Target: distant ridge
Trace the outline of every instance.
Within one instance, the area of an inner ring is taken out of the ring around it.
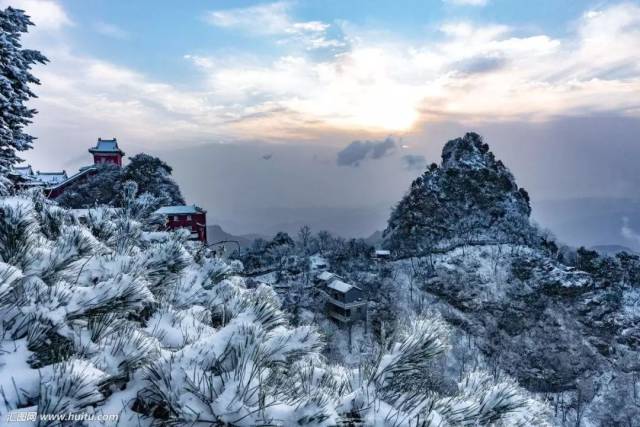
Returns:
[[[630,254],[636,254],[637,252],[625,246],[612,244],[613,245],[596,245],[589,248],[603,255],[608,255],[612,256],[622,252],[626,252]]]
[[[379,230],[373,233],[368,237],[364,239],[366,243],[372,246],[376,246],[376,247],[382,244],[383,240],[383,232]]]
[[[241,248],[246,248],[251,246],[254,240],[259,238],[263,238],[268,239],[268,237],[263,236],[256,234],[234,235],[223,230],[221,226],[216,224],[207,227],[207,235],[208,243],[211,244],[223,241],[237,241]]]

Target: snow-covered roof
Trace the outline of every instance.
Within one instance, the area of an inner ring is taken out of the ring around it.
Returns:
[[[67,180],[68,178],[66,171],[56,172],[46,172],[36,171],[34,174],[33,167],[29,166],[16,167],[11,170],[12,174],[23,179],[25,181],[20,185],[27,186],[55,186]]]
[[[194,214],[203,212],[203,210],[195,205],[176,205],[174,206],[166,206],[162,207],[155,211],[155,214],[164,215],[187,214]]]
[[[335,274],[327,271],[324,271],[316,276],[318,280],[325,281],[327,281],[336,276]]]
[[[125,154],[119,149],[116,138],[110,139],[105,139],[99,138],[95,147],[88,149],[92,153],[98,152],[103,153],[118,153]]]
[[[15,167],[14,170],[17,174],[23,177],[30,177],[34,175],[33,170],[31,166],[24,166],[22,167]]]
[[[33,171],[33,169],[30,165],[26,165],[28,166],[15,167],[8,173],[15,177],[18,177],[22,181],[20,186],[34,187],[39,186],[43,186],[46,184],[39,179]]]
[[[350,290],[354,288],[354,286],[344,282],[340,280],[335,280],[330,283],[326,286],[328,287],[342,293],[346,293]]]
[[[60,172],[39,172],[41,171],[36,172],[35,178],[40,181],[48,185],[54,185],[58,184],[67,180],[69,178],[64,170]]]
[[[96,169],[96,167],[92,165],[93,166],[89,166],[81,168],[78,172],[64,180],[57,182],[53,183],[49,183],[49,185],[48,189],[51,190],[55,188],[62,186],[60,185],[65,185],[72,181],[73,181],[82,176]]]

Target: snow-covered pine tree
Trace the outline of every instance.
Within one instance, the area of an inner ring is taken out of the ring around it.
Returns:
[[[131,157],[130,162],[123,168],[109,163],[98,165],[96,173],[84,180],[80,180],[70,184],[62,194],[56,198],[56,202],[63,207],[72,208],[89,208],[98,205],[108,205],[116,207],[122,206],[124,202],[121,196],[121,192],[126,182],[135,182],[139,193],[146,193],[158,200],[158,205],[180,205],[185,203],[178,184],[171,178],[172,168],[161,159],[142,153]]]
[[[144,153],[140,153],[130,158],[128,164],[123,170],[123,179],[137,182],[140,192],[147,192],[160,199],[164,205],[177,205],[184,204],[185,202],[179,187],[171,177],[172,167],[159,158]]]
[[[15,152],[27,150],[32,147],[34,137],[24,132],[24,127],[29,124],[36,111],[24,105],[29,99],[35,97],[29,86],[31,84],[39,84],[38,80],[30,71],[32,66],[37,63],[45,63],[47,60],[40,52],[22,48],[20,41],[21,34],[28,32],[28,26],[33,25],[28,16],[21,10],[9,7],[0,11],[0,161],[0,193],[5,192],[10,184],[7,177],[13,166],[21,161]]]

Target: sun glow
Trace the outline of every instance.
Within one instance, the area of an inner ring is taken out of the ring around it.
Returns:
[[[280,63],[280,72],[286,75],[287,86],[295,81],[296,87],[288,86],[283,92],[292,93],[296,95],[282,101],[286,108],[298,112],[307,117],[314,117],[326,126],[352,130],[357,129],[376,131],[409,131],[419,119],[419,109],[426,93],[425,87],[416,85],[398,78],[396,68],[391,66],[399,62],[396,58],[392,58],[387,50],[362,48],[352,51],[333,61],[314,64],[300,58],[291,58],[285,63]],[[281,75],[275,78],[271,75],[264,80],[283,82]],[[268,75],[272,72],[264,70]]]

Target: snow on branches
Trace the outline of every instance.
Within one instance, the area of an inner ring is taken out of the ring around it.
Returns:
[[[0,161],[0,194],[5,193],[9,182],[6,177],[11,168],[21,161],[16,155],[16,151],[23,151],[31,148],[34,137],[25,133],[23,128],[29,124],[36,111],[28,107],[24,104],[36,95],[30,89],[29,84],[39,84],[38,80],[30,71],[34,64],[48,62],[40,52],[22,48],[20,41],[21,34],[28,32],[28,27],[32,24],[27,15],[21,10],[9,7],[0,11]]]

